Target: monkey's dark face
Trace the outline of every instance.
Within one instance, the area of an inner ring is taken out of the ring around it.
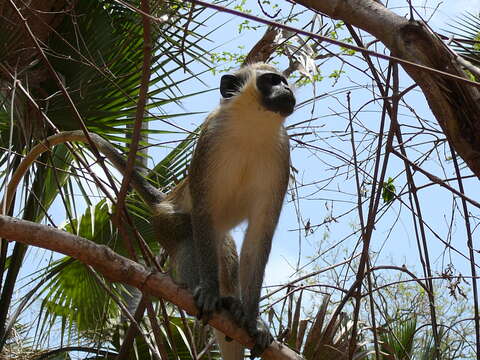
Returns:
[[[256,86],[261,96],[262,105],[268,110],[286,116],[290,115],[293,112],[296,101],[293,93],[288,84],[287,80],[283,75],[273,72],[269,72],[257,71]],[[240,93],[244,85],[249,79],[248,75],[244,73],[242,73],[235,75],[225,75],[221,77],[220,92],[225,99],[231,98]]]
[[[284,116],[288,116],[293,112],[296,101],[292,91],[289,86],[285,77],[276,73],[268,72],[270,73],[264,73],[257,76],[256,84],[262,96],[263,105],[270,111],[279,113]]]

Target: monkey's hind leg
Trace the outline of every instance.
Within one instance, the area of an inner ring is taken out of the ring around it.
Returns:
[[[192,238],[185,238],[178,246],[175,252],[171,257],[171,262],[174,273],[174,280],[180,285],[186,287],[189,291],[193,292],[200,282],[199,277],[198,266],[195,257],[191,257],[191,250],[193,243]]]

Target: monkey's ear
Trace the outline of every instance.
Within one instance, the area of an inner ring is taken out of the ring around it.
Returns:
[[[222,97],[226,98],[230,98],[234,96],[234,95],[238,93],[242,85],[242,82],[237,76],[228,74],[229,75],[223,75],[221,79],[220,86],[220,90]]]

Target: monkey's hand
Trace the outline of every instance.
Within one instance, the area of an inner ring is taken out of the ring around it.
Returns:
[[[209,320],[213,312],[220,310],[221,306],[221,299],[219,295],[218,287],[205,285],[206,284],[201,284],[196,287],[193,295],[197,307],[199,311],[197,315],[197,318],[205,323]]]
[[[254,339],[255,343],[253,347],[250,352],[250,358],[253,359],[260,356],[271,343],[272,343],[273,339],[272,335],[271,335],[267,326],[261,319],[258,319],[246,327],[248,334]]]

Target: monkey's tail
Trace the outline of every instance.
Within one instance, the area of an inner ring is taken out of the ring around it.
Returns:
[[[155,187],[135,168],[131,171],[131,185],[139,194],[145,202],[151,206],[158,204],[165,199],[165,195]],[[125,176],[127,165],[126,158],[115,149],[112,144],[98,135],[93,133],[88,134],[97,147],[98,151],[105,155],[110,160],[117,170],[121,172]],[[83,131],[74,131],[71,133],[80,133],[80,136],[83,136],[83,142],[88,142]]]
[[[77,141],[87,143],[92,142],[100,153],[110,160],[118,171],[125,175],[127,164],[125,159],[109,142],[98,135],[93,133],[88,132],[88,137],[81,129],[74,131],[68,131],[53,135],[49,137],[43,142],[35,146],[21,162],[12,176],[11,180],[8,185],[6,193],[4,198],[5,208],[8,209],[16,191],[18,184],[32,163],[43,153],[50,150],[53,146],[70,141]],[[134,168],[131,174],[131,185],[136,190],[146,203],[152,206],[159,203],[165,199],[165,195],[157,189]],[[0,209],[0,213],[3,207],[3,203]]]

